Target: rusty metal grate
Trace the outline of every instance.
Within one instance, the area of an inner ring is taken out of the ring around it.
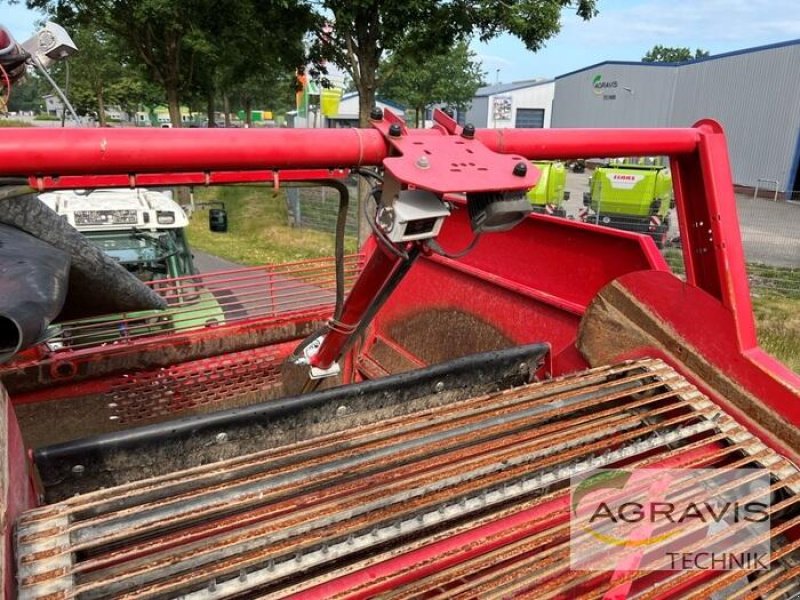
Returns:
[[[25,513],[16,531],[20,598],[143,598],[314,597],[472,598],[477,597],[600,598],[621,584],[608,575],[569,571],[566,542],[568,538],[568,477],[605,465],[736,468],[755,464],[770,468],[779,502],[774,508],[772,570],[748,577],[739,572],[669,573],[654,579],[649,573],[630,572],[627,597],[708,598],[717,589],[741,598],[785,598],[800,591],[800,478],[795,467],[751,435],[672,369],[658,360],[642,360],[473,398],[374,423],[365,415],[365,425],[290,445],[79,496]]]
[[[281,365],[285,356],[270,345],[177,365],[122,376],[105,394],[112,421],[122,424],[132,424],[141,421],[173,416],[202,407],[216,407],[229,402],[231,398],[262,392],[281,385]]]

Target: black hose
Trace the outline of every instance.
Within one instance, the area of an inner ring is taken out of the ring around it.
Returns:
[[[328,180],[321,183],[332,188],[339,192],[339,208],[337,216],[335,239],[336,295],[334,315],[334,319],[339,320],[343,311],[345,282],[344,265],[345,253],[344,244],[344,240],[346,232],[346,224],[349,205],[349,191],[347,187],[343,182],[336,180]]]
[[[285,184],[285,187],[302,188],[327,187],[336,190],[339,194],[339,206],[336,223],[334,256],[335,260],[335,277],[336,281],[334,319],[340,319],[343,308],[345,292],[345,276],[344,269],[345,251],[344,244],[345,240],[347,215],[349,207],[349,190],[343,182],[335,179],[328,179],[303,182],[294,182]]]

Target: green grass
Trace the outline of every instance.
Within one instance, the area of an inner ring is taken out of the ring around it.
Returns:
[[[0,119],[0,127],[32,127],[31,123],[24,121],[12,119]]]
[[[763,349],[778,358],[794,371],[800,373],[800,300],[774,295],[769,295],[753,298],[753,305],[757,328],[759,342]]]
[[[192,247],[243,265],[258,265],[293,261],[334,255],[334,234],[289,226],[284,192],[275,194],[270,186],[229,186],[197,190],[195,196],[196,202],[224,201],[228,215],[229,229],[227,233],[215,233],[208,230],[208,210],[197,210],[193,216],[188,230],[189,242]],[[345,244],[346,252],[351,253],[356,251],[357,246],[354,238],[348,237]]]
[[[796,372],[800,373],[800,269],[777,267],[754,263],[747,266],[750,286],[753,296],[753,309],[756,322],[759,343],[763,349],[779,359]],[[679,249],[667,249],[664,254],[666,261],[677,275],[683,273],[683,259]]]

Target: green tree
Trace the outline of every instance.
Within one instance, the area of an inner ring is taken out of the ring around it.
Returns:
[[[258,68],[256,60],[276,62],[288,52],[292,57],[287,62],[296,62],[296,52],[303,34],[310,26],[310,9],[303,0],[238,0],[231,2],[216,0],[27,0],[27,6],[46,11],[64,26],[86,25],[121,41],[129,61],[143,64],[152,79],[164,90],[173,126],[180,126],[180,108],[183,98],[191,99],[204,92],[206,97],[212,96],[220,78],[216,71],[221,65],[253,58],[253,68]],[[236,37],[237,48],[229,42],[239,30],[248,33],[247,40]],[[270,54],[258,54],[266,49]]]
[[[8,110],[12,112],[29,111],[33,111],[37,112],[44,109],[44,105],[43,96],[52,92],[49,83],[36,73],[29,69],[28,75],[13,84],[9,101]]]
[[[684,62],[709,56],[709,52],[701,49],[697,48],[693,55],[690,48],[686,47],[669,47],[660,45],[656,45],[642,57],[642,62],[652,63],[657,62],[668,62],[677,63]]]
[[[214,60],[215,68],[214,84],[217,96],[221,96],[227,114],[233,101],[233,107],[243,109],[249,124],[251,108],[258,105],[274,109],[294,107],[294,73],[297,66],[306,62],[305,35],[314,28],[315,17],[309,6],[299,2],[240,2],[228,6],[232,12],[222,25],[217,36],[220,40]]]
[[[313,54],[330,60],[346,71],[359,93],[359,115],[362,126],[366,124],[382,78],[392,75],[385,70],[380,75],[379,68],[385,55],[398,56],[398,61],[415,60],[418,64],[476,33],[484,42],[506,32],[520,38],[529,50],[535,51],[559,31],[562,9],[574,9],[584,20],[596,15],[596,0],[410,0],[403,2],[388,0],[319,0],[318,5],[320,21],[317,26]]]
[[[139,104],[151,104],[159,100],[159,94],[146,80],[138,65],[132,65],[127,61],[118,39],[88,24],[83,24],[72,30],[71,35],[80,50],[69,62],[59,64],[56,69],[62,72],[69,68],[70,74],[69,96],[78,111],[84,113],[95,113],[102,127],[107,123],[106,109],[113,104],[130,113],[135,112]]]
[[[469,48],[467,42],[458,42],[452,48],[428,57],[424,62],[410,61],[403,55],[392,56],[386,63],[385,69],[392,74],[385,78],[380,89],[382,95],[401,102],[414,109],[416,127],[420,122],[420,114],[424,114],[425,109],[434,104],[445,104],[463,110],[467,108],[476,91],[483,83],[483,74],[480,63],[475,60],[476,56]]]

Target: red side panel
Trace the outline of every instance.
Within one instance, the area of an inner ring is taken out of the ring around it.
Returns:
[[[15,598],[14,558],[12,533],[15,521],[23,511],[35,505],[34,497],[27,478],[27,462],[21,435],[11,403],[4,388],[0,384],[0,535],[0,580],[4,598]]]

